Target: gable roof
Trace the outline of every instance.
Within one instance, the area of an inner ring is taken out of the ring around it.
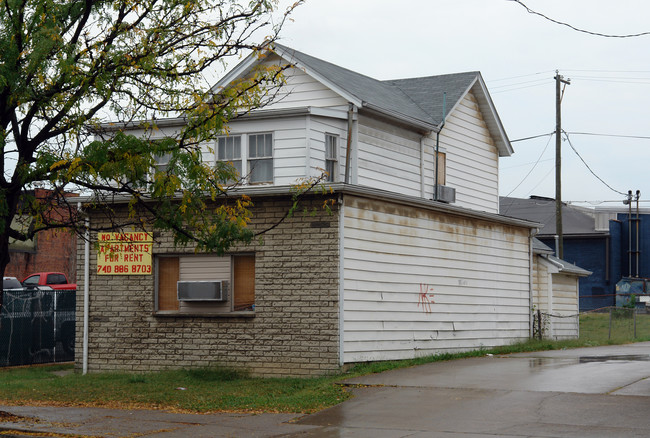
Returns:
[[[424,77],[381,81],[339,66],[277,43],[273,43],[273,51],[284,60],[299,68],[356,106],[387,115],[425,131],[439,131],[443,125],[443,96],[446,92],[446,113],[450,114],[470,90],[475,94],[487,126],[501,156],[510,156],[513,150],[480,73],[476,71],[470,72]],[[214,92],[243,74],[258,61],[258,57],[254,53],[229,72],[213,89]]]
[[[546,258],[553,264],[558,267],[560,272],[567,274],[572,274],[577,276],[584,277],[591,276],[592,272],[552,255],[547,255]]]
[[[507,197],[500,197],[500,207],[499,211],[501,215],[522,219],[540,223],[544,225],[539,232],[538,236],[553,236],[556,234],[555,211],[555,199],[536,196],[532,196],[527,199]],[[600,235],[604,236],[609,233],[596,231],[595,226],[595,219],[594,215],[587,212],[580,208],[562,203],[562,227],[564,236],[596,236]]]

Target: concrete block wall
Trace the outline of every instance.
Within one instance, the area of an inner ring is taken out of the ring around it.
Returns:
[[[154,312],[155,275],[133,276],[97,276],[97,249],[92,246],[90,261],[90,292],[88,370],[92,372],[117,370],[135,372],[219,365],[248,369],[255,376],[315,376],[334,372],[339,369],[339,265],[338,213],[335,208],[331,215],[320,209],[324,198],[316,197],[302,204],[309,209],[315,207],[316,215],[297,213],[250,245],[237,247],[228,253],[255,252],[255,314],[236,316],[226,314],[202,316],[194,315],[161,315]],[[262,230],[279,221],[292,203],[288,198],[254,198],[252,229]],[[77,298],[77,320],[76,369],[82,367],[83,311],[83,241],[78,246],[79,284]],[[156,231],[153,254],[194,254],[193,248],[174,248],[171,235]]]

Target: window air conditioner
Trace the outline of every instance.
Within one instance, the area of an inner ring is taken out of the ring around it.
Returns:
[[[179,301],[226,301],[227,297],[227,281],[177,281],[177,295]]]
[[[436,185],[437,193],[437,200],[441,202],[450,203],[455,203],[455,189],[451,187],[442,185]]]

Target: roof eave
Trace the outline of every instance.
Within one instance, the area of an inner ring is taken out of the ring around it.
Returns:
[[[303,64],[292,55],[290,51],[278,46],[276,46],[273,51],[279,56],[284,59],[296,68],[298,68],[324,85],[331,90],[338,94],[347,101],[358,107],[361,107],[363,103],[358,97],[334,83],[327,78],[316,71]]]
[[[362,102],[362,107],[372,112],[393,118],[398,120],[421,131],[423,133],[436,132],[440,131],[440,127],[434,124],[411,117],[379,106],[377,106],[367,102]]]
[[[468,88],[465,94],[471,90],[473,90],[476,96],[480,106],[488,128],[494,139],[500,157],[510,156],[515,152],[507,135],[504,127],[496,110],[496,108],[490,96],[486,85],[479,71],[474,82]]]

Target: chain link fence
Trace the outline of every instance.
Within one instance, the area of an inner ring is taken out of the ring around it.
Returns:
[[[0,313],[0,366],[11,366],[70,361],[74,360],[76,291],[68,290],[32,290],[28,291],[3,291],[3,303]]]
[[[621,342],[629,341],[650,340],[650,312],[644,307],[618,307],[610,306],[583,313],[580,315],[580,338],[587,340],[593,339],[606,340]]]

